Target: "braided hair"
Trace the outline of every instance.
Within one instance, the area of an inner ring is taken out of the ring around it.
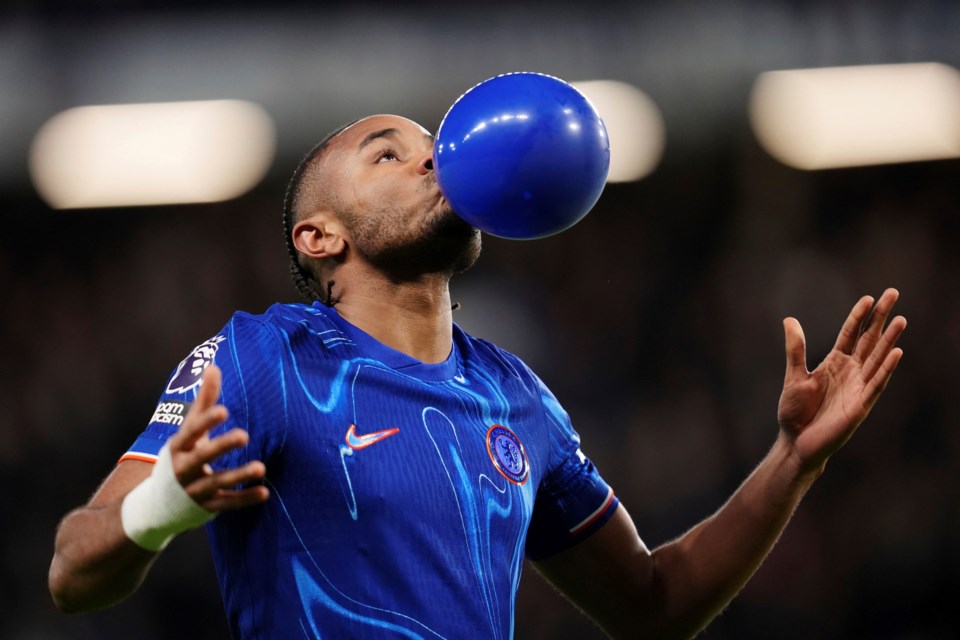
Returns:
[[[305,155],[298,165],[289,182],[284,197],[282,223],[285,243],[290,261],[290,271],[294,285],[301,296],[311,303],[317,301],[332,307],[336,302],[332,293],[334,281],[330,279],[325,285],[319,282],[314,272],[301,263],[301,257],[293,242],[292,232],[295,221],[295,211],[304,196],[305,180],[308,170],[316,164],[337,135],[357,121],[353,121],[334,130],[328,134]]]

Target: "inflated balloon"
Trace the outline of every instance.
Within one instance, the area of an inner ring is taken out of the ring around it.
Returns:
[[[558,233],[574,225],[588,213],[600,197],[609,169],[609,143],[603,122],[589,100],[568,83],[548,75],[524,72],[501,75],[481,82],[462,95],[448,110],[437,131],[434,147],[434,167],[441,192],[457,214],[471,224],[495,236],[514,239],[535,239]]]

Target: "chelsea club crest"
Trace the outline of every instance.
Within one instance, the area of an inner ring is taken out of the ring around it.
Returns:
[[[501,425],[494,424],[487,432],[486,441],[488,453],[497,470],[508,480],[515,484],[522,485],[529,478],[529,463],[522,442],[511,430]]]

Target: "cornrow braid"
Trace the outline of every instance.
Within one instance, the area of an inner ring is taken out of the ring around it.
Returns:
[[[332,294],[333,280],[328,282],[325,289],[318,289],[321,285],[312,272],[300,263],[300,255],[293,243],[292,236],[294,209],[300,195],[304,175],[314,162],[318,160],[334,138],[345,129],[357,121],[353,121],[336,129],[328,134],[305,155],[296,168],[289,182],[284,196],[282,222],[285,244],[290,261],[289,270],[295,286],[299,294],[310,303],[318,301],[328,306],[332,306],[337,303]]]

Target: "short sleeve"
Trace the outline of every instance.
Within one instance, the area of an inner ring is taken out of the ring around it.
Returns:
[[[531,560],[537,560],[557,553],[578,543],[595,532],[612,517],[619,503],[612,488],[606,483],[593,463],[581,452],[579,436],[573,428],[569,416],[546,386],[537,378],[541,397],[551,429],[552,449],[551,464],[537,492],[532,520],[527,534],[526,553]]]
[[[179,363],[169,378],[145,429],[121,457],[120,461],[132,459],[153,462],[164,444],[181,426],[199,391],[203,373],[210,364],[216,363],[222,370],[221,394],[219,400],[228,410],[229,416],[226,422],[210,432],[212,437],[236,427],[246,429],[251,436],[248,446],[228,453],[213,465],[219,468],[233,467],[255,459],[265,460],[282,443],[286,420],[286,408],[280,390],[283,386],[274,384],[277,377],[282,380],[283,363],[277,337],[270,328],[253,316],[237,313],[219,333],[198,345]],[[270,429],[264,429],[265,423],[259,416],[266,412],[271,416]]]

